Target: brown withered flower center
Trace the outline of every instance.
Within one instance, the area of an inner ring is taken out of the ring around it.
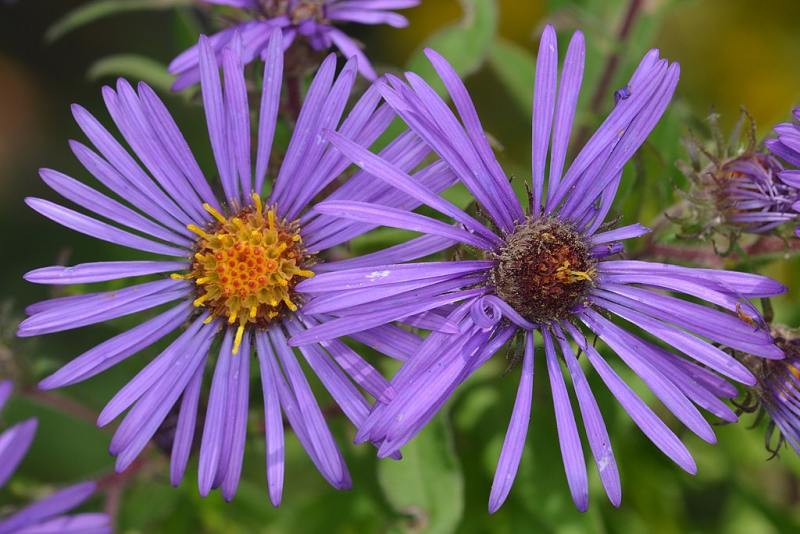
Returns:
[[[510,305],[527,320],[540,324],[566,319],[573,308],[585,299],[596,278],[596,262],[591,254],[590,246],[585,237],[570,225],[552,218],[526,220],[508,237],[504,246],[492,255],[495,262],[490,279],[498,296]]]

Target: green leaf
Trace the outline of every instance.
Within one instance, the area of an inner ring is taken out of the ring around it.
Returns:
[[[76,8],[52,25],[45,33],[45,41],[50,44],[76,29],[99,19],[115,14],[132,11],[157,10],[169,9],[179,6],[190,6],[193,0],[96,0]]]
[[[378,480],[387,499],[396,511],[406,516],[411,525],[405,525],[431,534],[455,532],[463,514],[464,488],[463,475],[454,449],[452,431],[445,413],[439,413],[422,432],[403,449],[404,458],[400,461],[385,460],[378,464]]]
[[[535,67],[535,59],[530,51],[514,43],[498,37],[492,44],[489,57],[489,63],[520,109],[529,115],[532,111],[532,96]]]
[[[121,54],[106,57],[95,62],[90,68],[88,73],[89,79],[96,80],[105,77],[111,77],[122,76],[133,80],[146,82],[154,88],[161,91],[169,92],[174,78],[168,73],[165,65],[146,57],[130,54]]]
[[[445,57],[463,79],[481,68],[488,54],[497,29],[498,15],[495,0],[460,0],[463,12],[462,20],[455,24],[447,26],[430,36],[419,50],[409,59],[408,68],[427,80],[441,95],[444,91],[444,87],[424,54],[424,48],[432,48]]]

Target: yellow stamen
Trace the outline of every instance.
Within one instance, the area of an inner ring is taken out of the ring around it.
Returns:
[[[193,224],[189,224],[188,226],[187,224],[187,229],[203,238],[204,239],[210,240],[211,236],[203,230],[197,226]]]
[[[234,355],[238,354],[241,344],[245,328],[244,325],[240,325],[237,329],[235,336],[232,352],[233,356]]]
[[[256,209],[257,212],[260,213],[263,211],[263,207],[262,202],[259,195],[258,194],[254,192],[251,196],[254,202]]]
[[[207,203],[204,203],[202,207],[218,221],[223,224],[226,222],[225,217],[217,210]]]

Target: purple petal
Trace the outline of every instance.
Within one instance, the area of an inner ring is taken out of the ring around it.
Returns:
[[[36,269],[25,274],[24,279],[32,283],[60,285],[94,283],[146,275],[187,270],[190,264],[186,262],[138,261],[119,261],[117,262],[101,262],[80,264],[72,267],[62,266],[53,266]]]
[[[523,361],[521,374],[514,406],[493,480],[489,502],[489,512],[493,513],[497,511],[506,499],[515,478],[523,451],[530,422],[531,404],[532,400],[534,367],[533,363],[534,355],[533,333],[528,333],[525,337],[525,353]]]
[[[545,170],[548,147],[550,143],[551,129],[555,106],[558,60],[557,40],[554,28],[547,24],[541,37],[537,59],[533,104],[532,133],[532,175],[533,213],[537,215],[541,212],[543,194]]]
[[[185,302],[141,324],[113,337],[78,356],[57,371],[40,382],[38,387],[48,390],[74,384],[92,377],[109,368],[156,342],[185,322],[189,315],[192,307],[190,302]]]
[[[187,388],[183,393],[179,413],[177,426],[172,446],[170,468],[170,481],[173,486],[177,487],[183,479],[194,441],[198,405],[204,372],[202,365],[196,371]]]
[[[169,256],[184,257],[188,254],[187,250],[163,244],[129,233],[60,205],[38,198],[29,197],[24,200],[31,208],[55,222],[73,230],[108,242],[135,249]]]

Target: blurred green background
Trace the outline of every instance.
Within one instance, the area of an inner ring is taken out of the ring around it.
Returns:
[[[518,371],[504,375],[505,361],[494,361],[467,383],[447,409],[408,449],[403,463],[378,462],[370,448],[348,446],[354,431],[338,417],[331,420],[353,474],[354,491],[334,492],[318,475],[292,436],[288,440],[284,505],[276,511],[268,502],[264,483],[263,438],[258,432],[260,399],[253,398],[252,427],[240,493],[232,503],[198,497],[191,468],[181,489],[168,486],[166,456],[152,449],[135,473],[111,479],[112,462],[105,450],[111,433],[96,428],[87,420],[156,352],[152,349],[88,382],[43,399],[34,393],[35,382],[73,356],[134,322],[134,318],[35,340],[14,340],[13,331],[27,304],[52,294],[52,290],[23,283],[21,273],[46,264],[130,258],[130,253],[69,232],[36,215],[21,202],[28,195],[52,197],[37,177],[37,167],[51,167],[80,178],[87,177],[67,148],[68,138],[83,139],[68,110],[77,101],[105,119],[98,88],[113,78],[88,76],[99,59],[120,54],[137,54],[165,64],[197,37],[189,10],[135,11],[97,21],[47,45],[44,31],[82,1],[31,0],[0,2],[0,319],[0,376],[13,376],[25,391],[1,415],[5,424],[36,414],[42,423],[33,448],[14,481],[0,493],[0,503],[24,501],[59,485],[89,477],[104,478],[113,490],[99,495],[86,509],[106,508],[117,516],[119,532],[659,532],[775,533],[800,531],[800,460],[789,450],[770,462],[763,446],[763,425],[748,431],[749,415],[739,425],[718,427],[719,444],[712,447],[686,432],[683,436],[699,463],[695,478],[679,471],[650,444],[597,382],[592,381],[612,437],[623,482],[623,505],[615,510],[605,499],[591,465],[591,510],[581,515],[572,505],[562,470],[548,388],[538,365],[532,426],[517,481],[505,506],[492,517],[486,511],[490,483],[515,395]],[[468,84],[485,126],[502,149],[500,160],[521,183],[529,176],[531,59],[542,25],[550,21],[558,27],[562,50],[575,27],[587,33],[587,68],[578,122],[591,128],[612,105],[612,96],[649,46],[683,66],[676,100],[638,159],[637,171],[627,171],[618,206],[623,222],[650,222],[675,200],[673,188],[682,181],[673,162],[682,157],[680,141],[690,128],[700,129],[712,105],[730,127],[743,105],[754,115],[763,136],[800,101],[800,1],[784,0],[646,0],[624,45],[616,38],[628,0],[469,0],[476,11],[465,19],[458,0],[423,0],[421,7],[408,10],[409,29],[353,27],[351,32],[365,43],[371,59],[386,69],[418,64],[418,48],[451,24],[461,25],[445,34],[469,77]],[[791,259],[753,265],[793,288],[776,303],[779,321],[799,326],[800,262]],[[205,169],[212,164],[201,111],[185,97],[164,95]],[[622,59],[610,91],[592,113],[589,103],[607,59],[614,52]],[[396,233],[383,231],[354,244],[355,253],[400,240]],[[100,65],[100,72],[120,69],[113,63]]]

